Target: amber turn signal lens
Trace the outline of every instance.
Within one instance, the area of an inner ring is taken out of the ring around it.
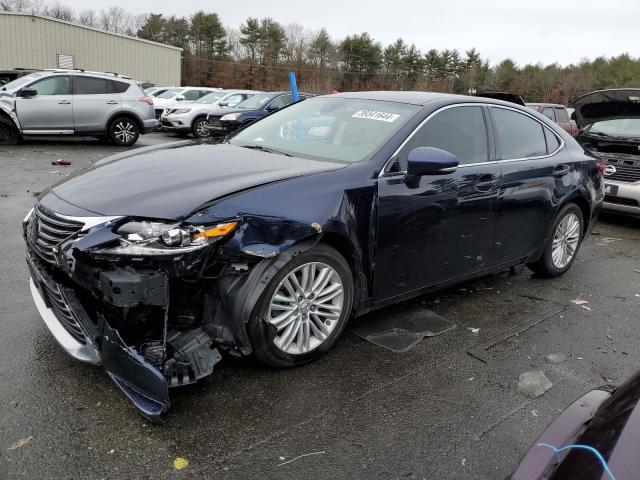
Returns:
[[[205,231],[196,232],[193,236],[194,239],[203,238],[207,238],[224,236],[230,233],[238,226],[239,222],[229,222],[227,223],[219,224],[214,227],[204,230]]]

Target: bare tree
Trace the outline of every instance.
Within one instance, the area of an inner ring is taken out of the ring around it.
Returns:
[[[126,26],[125,22],[126,12],[120,7],[112,6],[105,10],[101,10],[98,23],[100,28],[107,31],[118,33],[124,33]]]
[[[42,4],[41,0],[0,0],[0,11],[19,12],[40,13],[42,10]]]
[[[80,24],[92,27],[98,27],[98,20],[97,15],[95,11],[91,9],[86,9],[79,12],[78,17],[78,21]]]
[[[63,5],[56,1],[57,2],[45,6],[42,13],[53,18],[70,22],[75,20],[75,14],[74,10],[67,6]]]

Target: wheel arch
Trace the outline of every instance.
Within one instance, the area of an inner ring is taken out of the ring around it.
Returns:
[[[0,118],[1,118],[8,120],[20,133],[21,129],[21,128],[17,118],[16,117],[14,113],[0,105]]]
[[[354,285],[354,302],[353,309],[357,310],[362,298],[362,292],[366,292],[367,288],[367,280],[363,272],[362,264],[362,260],[355,247],[347,237],[335,232],[325,232],[320,239],[319,243],[327,245],[333,248],[341,254],[349,266],[353,277]]]
[[[122,111],[114,112],[108,119],[106,125],[106,132],[108,133],[114,121],[119,118],[128,118],[136,122],[137,126],[139,129],[141,135],[144,128],[144,123],[140,117],[135,113],[130,111],[124,110],[120,110]]]

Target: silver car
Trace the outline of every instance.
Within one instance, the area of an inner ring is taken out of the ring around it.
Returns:
[[[132,146],[142,134],[152,131],[156,124],[152,100],[146,96],[138,84],[128,77],[105,73],[56,69],[33,73],[10,82],[0,88],[0,144],[12,144],[17,142],[22,135],[86,135],[107,138],[115,144],[121,146]]]
[[[163,129],[185,134],[191,133],[197,138],[207,137],[211,134],[207,127],[207,116],[210,112],[220,110],[220,108],[232,108],[253,95],[261,92],[250,90],[233,90],[229,91],[221,91],[213,92],[193,102],[188,102],[182,101],[166,108],[160,118],[161,126]]]

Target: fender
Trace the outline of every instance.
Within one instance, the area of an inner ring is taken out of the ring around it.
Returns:
[[[13,122],[16,127],[20,132],[22,131],[19,120],[15,112],[14,108],[8,107],[10,106],[3,102],[0,102],[0,111],[10,118]]]

